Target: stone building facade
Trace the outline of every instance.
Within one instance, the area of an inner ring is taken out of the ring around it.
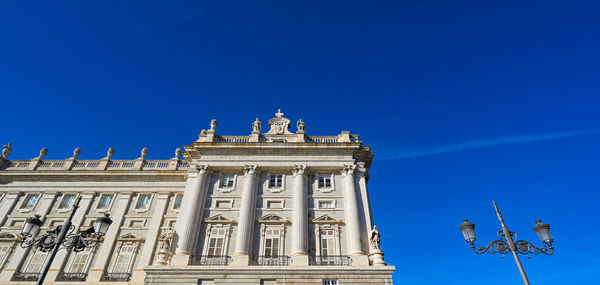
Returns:
[[[79,160],[79,148],[67,160],[45,160],[47,150],[43,149],[38,157],[28,160],[10,160],[11,145],[5,146],[0,161],[0,284],[31,284],[37,277],[48,254],[33,247],[21,248],[21,230],[27,218],[38,213],[44,222],[40,234],[59,226],[68,216],[76,196],[81,195],[79,207],[73,218],[74,231],[91,224],[108,212],[113,220],[102,242],[91,248],[79,252],[60,250],[46,278],[46,284],[217,284],[392,284],[391,276],[395,268],[386,264],[379,243],[379,234],[374,226],[368,192],[368,173],[373,156],[370,147],[363,145],[357,136],[345,131],[336,136],[310,136],[305,133],[305,122],[298,120],[296,133],[289,132],[291,122],[279,111],[268,123],[269,131],[263,132],[261,122],[257,119],[252,125],[252,134],[244,136],[221,136],[216,133],[217,121],[212,120],[210,129],[201,131],[198,140],[180,150],[169,160],[146,160],[147,149],[135,160],[112,160],[113,149],[109,149],[107,156],[98,160]]]

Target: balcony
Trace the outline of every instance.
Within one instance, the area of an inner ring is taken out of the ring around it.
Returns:
[[[59,272],[56,278],[56,281],[63,282],[82,282],[86,281],[87,275],[87,273],[67,273],[60,271],[62,272]]]
[[[192,255],[189,264],[190,265],[214,266],[224,266],[229,265],[231,261],[231,257],[223,255],[222,256],[200,255]]]
[[[253,259],[251,264],[253,265],[268,266],[286,266],[290,264],[290,257],[288,256],[258,256],[257,258]]]
[[[114,273],[105,272],[102,277],[100,281],[105,282],[126,282],[130,281],[131,275],[130,273]]]
[[[41,274],[42,273],[36,272],[37,273],[28,272],[24,272],[16,271],[13,276],[12,275],[11,281],[37,281]]]
[[[309,260],[309,265],[324,266],[350,266],[352,263],[352,259],[348,256],[337,256],[332,255],[328,256],[311,256]]]

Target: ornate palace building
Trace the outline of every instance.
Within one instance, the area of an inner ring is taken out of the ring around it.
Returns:
[[[392,284],[391,276],[395,268],[385,264],[379,242],[379,233],[374,225],[368,193],[368,173],[373,157],[370,146],[364,146],[357,136],[345,131],[335,136],[310,136],[306,134],[304,122],[300,119],[295,134],[289,131],[291,123],[280,111],[268,122],[269,132],[262,132],[261,122],[257,119],[252,125],[251,135],[241,136],[224,136],[216,134],[217,120],[212,120],[210,130],[202,130],[198,140],[180,150],[169,160],[146,160],[148,149],[142,150],[141,157],[131,160],[112,160],[113,149],[109,149],[106,157],[96,160],[79,160],[80,149],[76,149],[73,156],[64,160],[45,160],[47,150],[43,149],[38,157],[28,160],[10,160],[11,145],[5,146],[0,157],[0,284],[32,284],[39,276],[48,255],[40,243],[27,246],[26,240],[34,240],[58,227],[69,217],[75,205],[79,205],[72,219],[72,234],[89,232],[98,219],[109,213],[112,223],[102,238],[91,246],[77,250],[61,249],[50,266],[45,284],[273,284],[303,284],[326,285],[351,284]],[[22,234],[24,226],[37,213],[42,223],[30,236]]]

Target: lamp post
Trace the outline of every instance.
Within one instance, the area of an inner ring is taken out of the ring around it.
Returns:
[[[475,233],[475,225],[466,219],[462,221],[464,222],[460,225],[460,229],[467,243],[470,243],[471,247],[475,253],[482,254],[488,252],[494,254],[499,252],[503,256],[510,252],[513,256],[525,285],[529,285],[530,283],[519,258],[518,253],[524,254],[529,258],[529,254],[538,254],[542,253],[547,255],[551,255],[555,252],[552,245],[553,239],[550,233],[550,226],[541,222],[541,220],[537,220],[533,229],[537,234],[545,245],[540,248],[525,240],[517,240],[516,234],[508,229],[504,222],[502,215],[495,201],[493,201],[494,208],[501,225],[501,230],[497,232],[499,239],[491,242],[485,247],[475,245],[476,236]]]
[[[35,246],[39,250],[50,253],[45,262],[37,282],[38,285],[42,285],[49,269],[58,251],[61,247],[78,252],[94,246],[103,240],[103,237],[112,221],[106,213],[104,217],[97,218],[94,226],[88,227],[82,227],[77,233],[73,233],[75,227],[71,225],[72,218],[79,207],[79,203],[81,199],[81,195],[77,195],[71,209],[69,217],[64,221],[62,225],[42,235],[33,236],[43,224],[38,215],[27,219],[22,229],[20,245],[24,248]]]

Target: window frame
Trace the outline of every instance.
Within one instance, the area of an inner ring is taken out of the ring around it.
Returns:
[[[285,207],[285,199],[264,199],[263,201],[263,205],[262,209],[269,210],[277,210],[284,209]],[[269,203],[271,203],[274,202],[276,203],[279,202],[281,206],[279,207],[269,207]]]
[[[77,194],[71,193],[63,193],[63,194],[59,203],[57,207],[57,211],[62,212],[66,212],[70,210],[73,204],[74,204],[77,197]],[[67,197],[72,197],[72,199],[68,205],[65,206],[67,207],[63,207],[64,202]]]
[[[40,273],[43,267],[45,262],[48,257],[48,253],[40,250],[34,249],[33,253],[32,253],[27,262],[26,266],[24,266],[23,273]],[[39,265],[39,269],[35,270],[29,270],[32,265],[32,263],[38,254],[40,255],[44,255],[43,259]]]
[[[230,235],[231,235],[231,223],[226,224],[220,223],[208,223],[206,227],[205,241],[203,246],[202,255],[207,256],[209,255],[210,247],[210,243],[213,238],[213,232],[214,229],[219,230],[224,230],[224,233],[215,237],[214,238],[217,239],[223,238],[223,243],[221,249],[221,255],[210,255],[213,256],[228,256]]]
[[[328,193],[333,191],[335,187],[335,174],[331,172],[318,172],[320,173],[316,173],[316,188],[322,192]],[[326,185],[322,186],[320,185],[320,181],[322,176],[327,176],[325,175],[329,176],[330,181],[330,185],[327,187],[325,182],[323,183]]]
[[[179,211],[181,209],[183,202],[183,198],[184,194],[182,193],[176,193],[173,198],[173,203],[171,208],[175,211]],[[178,204],[178,200],[181,200],[179,201],[179,205],[177,208],[176,205]]]
[[[136,196],[136,198],[134,206],[134,211],[139,212],[144,212],[148,211],[151,207],[152,202],[154,195],[153,193],[138,193]],[[143,196],[149,196],[148,202],[147,203],[145,207],[141,208],[139,206],[140,198]]]
[[[70,251],[73,256],[70,261],[69,269],[67,273],[87,273],[91,264],[91,257],[92,259],[94,253],[94,249],[90,248],[87,248],[82,251],[78,252]],[[87,253],[87,255],[83,264],[80,272],[74,272],[73,267],[77,258],[80,254],[85,254],[83,253]]]
[[[236,186],[237,177],[237,173],[233,172],[223,172],[225,173],[220,173],[218,182],[218,186],[217,188],[222,192],[230,192],[234,190]],[[229,185],[229,179],[227,185],[223,185],[223,179],[226,177],[231,177],[232,178],[231,185]]]
[[[215,198],[217,199],[213,199],[212,211],[213,210],[226,210],[233,209],[234,199],[229,199]],[[224,202],[229,204],[228,207],[217,207],[220,202]]]
[[[34,193],[26,193],[24,200],[22,201],[20,206],[19,207],[19,211],[22,212],[29,212],[34,210],[39,202],[41,198],[42,194]],[[26,207],[26,206],[31,198],[32,196],[36,196],[37,198],[36,200],[31,207]]]
[[[316,199],[316,208],[320,210],[335,210],[337,206],[337,200],[335,199],[331,199],[327,198],[329,199]],[[322,208],[321,203],[325,203],[323,202],[331,202],[332,206],[333,207],[323,207]]]
[[[115,193],[101,193],[99,197],[98,201],[95,208],[97,212],[103,212],[110,211],[111,208],[114,203],[116,195]],[[104,208],[100,208],[101,203],[103,198],[110,196],[111,198],[110,203]]]

